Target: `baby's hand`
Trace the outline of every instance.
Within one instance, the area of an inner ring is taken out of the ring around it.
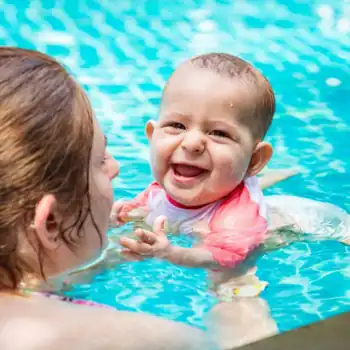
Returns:
[[[118,227],[129,222],[135,222],[144,220],[148,213],[148,208],[140,206],[135,207],[135,205],[133,202],[118,200],[113,205],[110,216],[110,224],[109,222],[110,227]]]
[[[121,214],[122,214],[125,202],[121,200],[118,200],[113,204],[112,209],[110,214],[109,225],[111,227],[118,227],[124,224],[125,223]]]
[[[148,231],[140,229],[135,230],[135,234],[138,238],[138,240],[133,239],[128,237],[121,237],[120,244],[127,250],[123,253],[130,255],[129,253],[144,256],[165,258],[171,249],[171,245],[165,233],[164,226],[166,219],[164,216],[160,216],[155,220],[153,228],[153,232]]]

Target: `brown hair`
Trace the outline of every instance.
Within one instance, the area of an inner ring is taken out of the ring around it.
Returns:
[[[270,127],[275,110],[275,98],[273,90],[268,80],[263,75],[247,62],[240,58],[226,53],[210,53],[201,55],[191,58],[189,62],[198,67],[210,70],[220,75],[223,75],[235,79],[240,79],[254,87],[256,91],[255,106],[255,110],[253,114],[249,116],[245,116],[243,121],[251,127],[253,134],[256,138],[262,139],[265,135]]]
[[[60,64],[52,58],[39,52],[9,47],[0,47],[0,289],[16,289],[24,274],[33,272],[27,262],[23,261],[17,252],[19,232],[26,233],[34,215],[35,207],[45,193],[55,194],[62,216],[76,213],[76,222],[74,226],[82,224],[90,211],[89,186],[89,167],[93,136],[93,124],[92,111],[85,93]],[[74,243],[67,230],[61,230],[63,240],[72,247]],[[41,265],[42,257],[39,251],[39,260]]]

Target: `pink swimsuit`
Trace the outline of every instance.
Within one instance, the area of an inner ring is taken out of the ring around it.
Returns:
[[[187,234],[196,234],[201,236],[201,247],[210,251],[214,259],[223,267],[234,267],[241,262],[257,247],[265,240],[268,226],[266,208],[257,177],[249,177],[233,190],[227,197],[201,207],[185,208],[168,196],[158,183],[154,182],[144,191],[132,200],[127,202],[120,215],[125,216],[133,209],[142,208],[146,210],[145,222],[149,225],[153,225],[154,220],[159,216],[163,215],[167,217],[170,232],[174,233],[179,232]]]

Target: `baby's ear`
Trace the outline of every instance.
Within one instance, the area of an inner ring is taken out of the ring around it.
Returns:
[[[146,125],[145,129],[146,135],[149,141],[151,140],[154,130],[155,129],[157,125],[156,121],[152,120],[149,120]]]
[[[265,142],[259,142],[255,149],[250,162],[247,174],[249,175],[247,176],[253,176],[259,173],[265,166],[268,163],[272,156],[273,152],[272,147],[269,143]]]

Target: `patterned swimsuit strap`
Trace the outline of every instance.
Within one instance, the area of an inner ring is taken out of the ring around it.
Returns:
[[[75,304],[79,305],[83,305],[97,307],[103,308],[114,309],[113,307],[91,301],[80,299],[76,299],[66,296],[58,295],[54,293],[50,292],[36,292],[30,291],[32,292],[27,291],[26,294],[37,295],[61,301]]]

